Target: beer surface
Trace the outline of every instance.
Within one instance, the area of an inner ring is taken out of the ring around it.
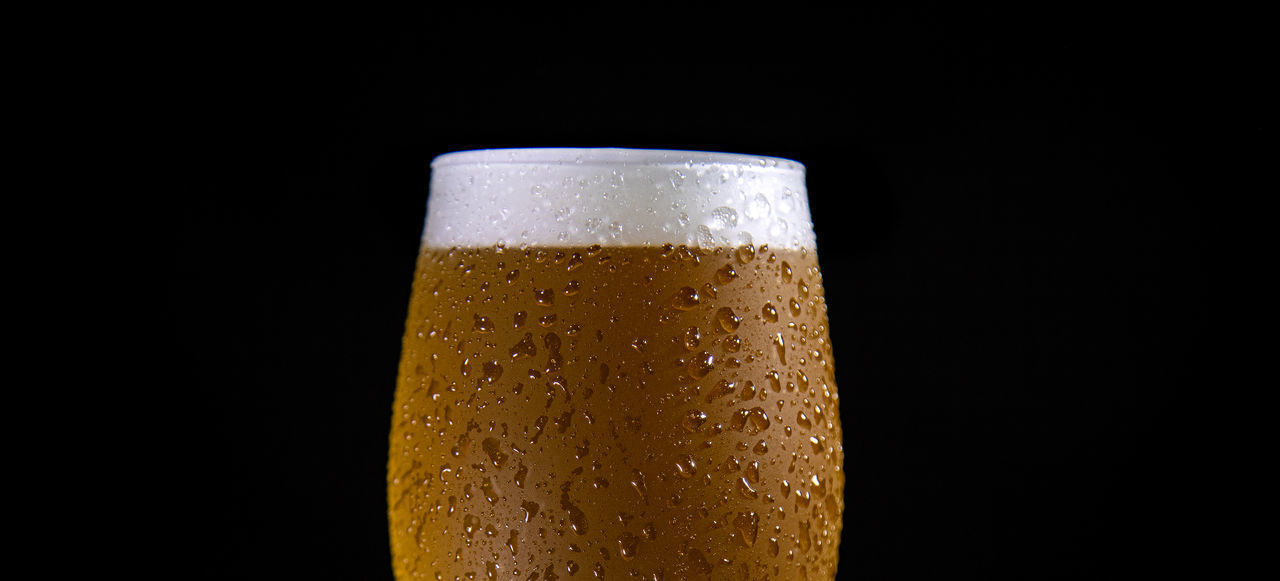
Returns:
[[[843,450],[821,278],[814,251],[745,247],[710,250],[667,246],[643,247],[424,250],[420,256],[403,346],[390,445],[388,496],[394,567],[398,579],[647,579],[829,580],[835,575],[843,504]]]

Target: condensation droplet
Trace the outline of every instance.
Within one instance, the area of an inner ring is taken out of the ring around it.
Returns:
[[[532,333],[526,333],[522,339],[508,351],[513,360],[519,360],[525,358],[532,357],[537,354],[537,349],[532,338]]]
[[[490,437],[482,440],[482,448],[489,458],[492,465],[500,469],[504,466],[509,456],[500,450],[500,442],[495,438]]]
[[[672,306],[678,310],[687,311],[697,307],[700,303],[700,298],[698,292],[692,288],[687,286],[679,289],[676,293],[672,300]]]
[[[701,336],[699,330],[695,327],[689,327],[684,331],[682,344],[687,350],[692,351],[697,349],[700,344]]]
[[[766,375],[774,392],[781,392],[782,388],[780,376],[777,371],[769,371]]]
[[[767,217],[772,209],[767,197],[761,193],[757,193],[749,203],[745,211],[745,216],[751,220],[758,220]]]
[[[766,302],[762,309],[762,315],[768,322],[777,322],[779,318],[776,308],[770,302]]]
[[[696,460],[690,455],[684,455],[675,463],[676,472],[677,476],[687,479],[696,475],[697,469]]]
[[[726,264],[716,271],[716,281],[722,285],[727,284],[738,278],[738,274],[737,273],[731,264]]]
[[[797,412],[797,424],[806,429],[810,429],[812,426],[811,422],[807,415],[802,411]]]
[[[690,375],[696,379],[700,379],[710,373],[714,367],[714,356],[704,350],[691,357],[687,366]]]
[[[717,310],[716,317],[716,321],[725,332],[731,333],[737,330],[740,326],[741,318],[736,315],[730,307],[723,307]]]
[[[691,410],[685,414],[681,421],[681,425],[686,431],[691,433],[696,431],[704,424],[708,417],[706,413],[698,410]]]
[[[619,556],[624,560],[629,561],[635,558],[639,542],[639,538],[630,532],[625,532],[618,538]]]
[[[740,538],[745,546],[750,546],[754,544],[758,536],[759,515],[754,511],[750,511],[745,513],[739,513],[734,520],[734,525],[740,534]]]
[[[736,210],[725,206],[721,206],[712,210],[710,214],[710,226],[716,230],[723,230],[736,227],[738,223],[738,216]]]

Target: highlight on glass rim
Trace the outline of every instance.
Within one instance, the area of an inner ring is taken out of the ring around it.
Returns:
[[[836,572],[843,506],[843,447],[826,307],[802,165],[791,160],[729,153],[610,149],[516,149],[457,152],[434,159],[424,233],[406,323],[392,421],[387,479],[392,556],[396,579],[473,580],[645,579],[831,580]]]

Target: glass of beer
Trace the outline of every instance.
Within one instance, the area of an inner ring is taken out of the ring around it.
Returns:
[[[710,152],[610,149],[511,149],[455,152],[434,159],[424,232],[406,325],[390,434],[388,498],[393,565],[397,579],[447,580],[692,579],[833,579],[837,568],[844,486],[841,428],[824,296],[802,165],[786,159]]]

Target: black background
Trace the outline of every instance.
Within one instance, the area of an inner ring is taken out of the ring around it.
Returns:
[[[560,6],[447,8],[211,7],[170,14],[162,71],[181,176],[172,203],[175,244],[167,288],[174,329],[200,328],[173,347],[193,382],[182,389],[190,426],[177,466],[199,492],[200,526],[181,534],[185,577],[259,579],[390,579],[384,472],[392,395],[432,156],[453,150],[512,146],[607,146],[730,151],[782,156],[805,162],[837,358],[848,478],[840,579],[1087,579],[1179,573],[1199,562],[1197,465],[1205,454],[1192,393],[1207,378],[1204,215],[1213,202],[1208,164],[1233,116],[1204,99],[1231,72],[1207,48],[1209,23],[1201,14],[1077,4],[1037,8],[870,8],[824,11],[799,3],[692,10],[681,4],[650,3],[622,8]]]

